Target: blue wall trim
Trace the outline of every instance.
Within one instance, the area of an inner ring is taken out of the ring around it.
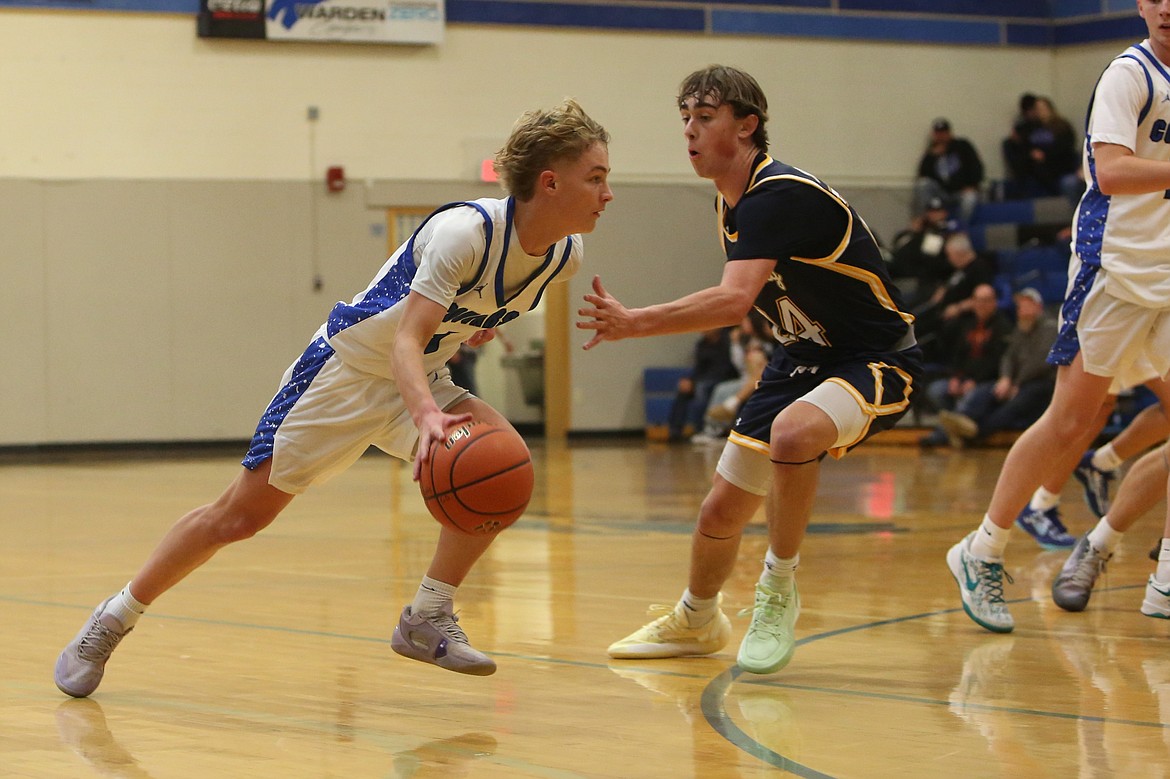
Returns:
[[[908,13],[926,16],[943,15],[963,15],[1047,19],[1051,18],[1048,0],[950,0],[946,3],[935,0],[839,0],[838,8],[843,11],[893,12]]]
[[[888,40],[912,42],[929,41],[933,43],[1000,44],[1000,27],[998,23],[973,23],[919,19],[899,19],[879,17],[737,11],[714,11],[712,15],[712,31],[718,33],[820,37],[845,39]]]
[[[1012,46],[1040,46],[1044,47],[1053,46],[1055,38],[1054,31],[1051,25],[1039,23],[1033,24],[1018,23],[1020,24],[1007,24],[1005,28],[1005,42]]]
[[[704,13],[700,7],[692,10],[651,7],[622,6],[614,4],[606,5],[565,4],[534,0],[530,2],[483,2],[479,0],[446,0],[446,14],[449,22],[481,23],[619,29],[640,29],[702,32],[705,26]]]
[[[447,19],[454,23],[666,31],[715,34],[829,38],[959,45],[1062,46],[1118,40],[1132,42],[1145,38],[1145,27],[1136,12],[1134,0],[614,0],[593,4],[563,0],[446,0]],[[197,14],[200,0],[0,0],[0,8],[14,7]]]
[[[1058,19],[1076,17],[1095,16],[1102,13],[1102,0],[1053,0],[1052,17]]]
[[[773,8],[812,8],[831,9],[833,0],[695,0],[690,4],[703,5],[715,7],[725,5],[743,6],[750,5],[767,6]]]
[[[32,7],[83,10],[106,10],[196,14],[199,10],[199,0],[0,0],[0,7]]]
[[[1147,32],[1144,22],[1135,14],[1122,17],[1108,18],[1058,25],[1055,29],[1055,45],[1060,46],[1114,40],[1137,42],[1145,38]]]

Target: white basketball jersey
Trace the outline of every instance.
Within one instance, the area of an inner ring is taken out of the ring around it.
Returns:
[[[1142,306],[1163,307],[1170,305],[1170,191],[1129,195],[1101,193],[1097,185],[1092,143],[1111,143],[1131,149],[1138,158],[1170,161],[1170,68],[1155,57],[1147,41],[1129,48],[1110,63],[1097,84],[1087,117],[1084,166],[1088,187],[1077,209],[1073,247],[1084,264],[1099,264],[1106,272],[1107,289],[1114,296]]]
[[[350,302],[336,304],[321,332],[342,361],[366,373],[393,378],[390,360],[391,347],[408,293],[413,290],[448,309],[445,317],[422,354],[426,372],[439,371],[463,342],[477,331],[502,325],[537,306],[549,282],[568,280],[579,268],[584,247],[579,234],[557,241],[543,256],[526,255],[513,231],[514,198],[450,203],[435,211],[387,261],[367,288]]]

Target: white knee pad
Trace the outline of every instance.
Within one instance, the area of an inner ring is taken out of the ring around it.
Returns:
[[[857,397],[848,389],[837,381],[830,380],[819,385],[800,399],[817,407],[830,417],[837,429],[838,435],[831,449],[853,445],[864,435],[872,420],[869,414],[865,412]]]

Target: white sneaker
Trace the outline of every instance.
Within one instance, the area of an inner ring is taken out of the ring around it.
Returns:
[[[1170,619],[1170,585],[1159,582],[1151,575],[1148,581],[1144,598],[1141,608],[1141,613],[1147,616],[1164,619]]]
[[[946,557],[947,565],[959,586],[964,610],[971,619],[989,631],[1009,634],[1014,628],[1014,621],[1007,608],[1003,595],[1003,580],[1013,581],[1001,564],[983,561],[973,556],[969,550],[974,531],[949,550]]]

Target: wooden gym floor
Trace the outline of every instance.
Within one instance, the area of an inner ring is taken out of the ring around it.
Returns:
[[[54,658],[100,600],[124,584],[167,526],[188,509],[212,499],[237,471],[235,449],[175,457],[7,457],[0,461],[0,596],[7,642],[0,654],[0,775],[7,777],[360,777],[721,778],[795,775],[803,777],[1170,777],[1170,625],[1138,614],[1158,520],[1147,517],[1129,536],[1085,614],[1066,614],[1052,605],[1047,591],[1065,553],[1043,551],[1017,532],[1007,558],[1017,632],[1004,637],[980,630],[963,615],[942,556],[980,517],[1004,453],[997,449],[957,452],[874,445],[824,466],[818,511],[802,556],[800,644],[791,666],[772,676],[740,675],[733,658],[747,620],[733,615],[749,603],[766,542],[757,518],[724,598],[735,629],[731,646],[714,658],[610,662],[605,646],[643,623],[650,603],[674,603],[684,586],[692,521],[718,455],[718,449],[602,440],[534,450],[539,484],[529,516],[499,539],[459,593],[462,623],[475,643],[500,663],[494,677],[465,677],[399,658],[387,646],[393,622],[428,564],[436,531],[403,465],[377,453],[298,500],[260,537],[227,549],[156,604],[114,655],[102,686],[91,699],[69,700],[51,682]],[[1066,517],[1076,533],[1089,527],[1090,517],[1071,485],[1065,496]]]

